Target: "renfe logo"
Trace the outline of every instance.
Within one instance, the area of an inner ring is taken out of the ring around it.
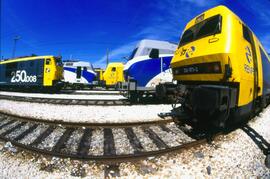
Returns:
[[[247,45],[245,49],[246,49],[246,58],[249,64],[250,62],[251,64],[252,56],[251,51],[249,47]]]
[[[186,58],[188,58],[193,55],[193,51],[194,53],[196,49],[194,46],[191,46],[191,47],[187,49],[186,56]]]
[[[254,72],[254,68],[252,66],[248,66],[251,64],[252,58],[252,54],[250,49],[247,45],[245,49],[246,51],[246,59],[248,62],[248,64],[244,64],[244,69],[246,73],[251,74]]]
[[[185,55],[187,59],[188,58],[191,56],[192,56],[196,49],[195,46],[192,46],[186,49],[182,48],[182,52],[181,50],[180,56]]]
[[[28,76],[25,70],[20,71],[19,69],[18,71],[14,72],[14,70],[11,74],[12,78],[11,79],[11,83],[20,82],[37,82],[37,78],[34,74],[34,76]]]

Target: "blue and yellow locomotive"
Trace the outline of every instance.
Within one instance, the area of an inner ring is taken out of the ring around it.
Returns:
[[[219,127],[223,127],[232,122],[248,118],[265,107],[270,101],[270,59],[262,45],[254,34],[242,20],[225,6],[219,6],[204,12],[190,21],[186,26],[178,47],[171,62],[173,74],[173,79],[177,80],[177,84],[173,91],[181,107],[174,111],[176,116],[190,116],[186,121],[199,127],[203,124],[208,124]],[[182,117],[178,117],[180,121]]]
[[[63,68],[62,61],[60,57],[48,56],[32,56],[30,57],[25,57],[6,60],[0,62],[0,88],[9,89],[42,89],[53,90],[53,91],[61,89],[63,85],[62,78],[63,80]]]

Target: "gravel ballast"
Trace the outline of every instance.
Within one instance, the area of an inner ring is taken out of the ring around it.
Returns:
[[[238,129],[225,136],[221,136],[211,144],[206,144],[199,147],[165,155],[160,157],[153,157],[133,163],[123,163],[119,165],[121,177],[130,177],[134,178],[138,177],[173,178],[185,177],[206,178],[210,178],[239,177],[241,178],[256,177],[270,178],[270,169],[264,166],[265,156],[263,153],[248,135],[240,129]],[[107,165],[97,164],[91,161],[79,161],[66,159],[52,158],[37,156],[24,152],[13,153],[4,148],[5,143],[0,141],[0,178],[18,178],[25,177],[42,178],[46,177],[51,178],[71,178],[76,174],[89,178],[97,178],[104,177],[104,169]],[[249,122],[249,126],[262,136],[266,141],[270,142],[270,132],[269,128],[270,118],[270,107],[264,113]]]
[[[121,95],[117,94],[113,95],[112,94],[104,95],[91,95],[73,94],[52,94],[34,93],[30,93],[12,92],[8,92],[0,91],[0,95],[7,96],[25,97],[32,98],[39,98],[56,99],[73,99],[90,100],[120,100],[127,99]]]
[[[228,134],[220,137],[210,144],[206,144],[180,152],[171,153],[158,157],[151,157],[147,159],[136,162],[121,163],[119,167],[120,173],[120,177],[142,178],[185,178],[247,178],[254,177],[270,178],[270,169],[265,166],[265,160],[266,156],[254,141],[240,128]],[[157,119],[157,113],[162,112],[166,112],[171,109],[171,105],[121,106],[111,106],[107,107],[97,106],[67,106],[8,101],[9,100],[0,100],[0,109],[1,111],[24,116],[30,116],[52,120],[53,119],[72,121],[80,120],[88,122],[98,121],[107,122],[123,122],[143,120],[153,120]],[[91,178],[104,178],[104,169],[109,166],[102,164],[98,164],[92,161],[81,161],[66,159],[61,159],[54,157],[45,157],[18,149],[10,144],[0,140],[0,178],[77,178],[76,176]],[[258,134],[257,139],[258,143],[263,142],[258,140],[261,136],[270,144],[270,106],[267,109],[248,123],[249,127],[254,130],[253,134]],[[89,153],[98,154],[102,152],[104,141],[100,136],[103,136],[101,130],[97,130],[92,137],[97,139],[92,141],[99,141],[94,147],[89,149]],[[182,139],[172,136],[161,135],[164,139],[169,138],[173,141],[171,145],[174,146],[174,142],[181,142]],[[155,144],[140,137],[141,142],[147,144],[149,149],[156,148]],[[112,130],[117,139],[122,135],[122,131]],[[126,146],[120,151],[116,153],[125,153],[131,149],[130,146]],[[154,127],[150,128],[158,133],[163,133]],[[141,134],[143,132],[139,129],[133,132]],[[124,145],[125,141],[121,144],[118,139],[116,145]],[[39,132],[44,129],[37,128],[36,131]],[[81,136],[81,134],[74,133],[74,136]],[[65,132],[59,129],[59,133]],[[98,114],[102,111],[102,115]]]
[[[139,105],[117,106],[88,106],[66,105],[68,106],[63,105],[43,104],[24,102],[18,102],[6,100],[0,100],[0,112],[3,112],[16,115],[41,119],[46,120],[58,120],[70,122],[76,122],[99,123],[115,123],[132,122],[149,121],[162,120],[157,115],[158,113],[163,112],[169,112],[171,109],[171,105]]]

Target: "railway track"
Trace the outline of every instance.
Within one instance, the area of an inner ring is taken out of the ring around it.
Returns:
[[[59,157],[86,160],[93,160],[108,163],[115,163],[143,159],[152,156],[156,156],[185,149],[203,144],[208,141],[204,138],[196,139],[191,136],[185,131],[179,128],[170,120],[163,121],[163,120],[150,123],[115,124],[96,124],[92,125],[79,124],[75,125],[66,123],[56,122],[43,122],[39,120],[31,119],[5,114],[0,113],[0,139],[11,143],[19,148],[40,154]]]
[[[25,102],[42,103],[55,104],[66,105],[107,105],[105,106],[114,105],[128,105],[132,104],[127,100],[126,99],[118,100],[104,100],[86,99],[61,99],[49,98],[31,97],[16,96],[0,95],[0,99],[3,99],[15,101],[21,101]]]
[[[49,98],[33,97],[17,96],[7,95],[1,95],[0,93],[0,99],[4,99],[8,100],[25,102],[40,103],[54,104],[65,105],[83,105],[88,106],[86,105],[102,106],[106,105],[107,106],[127,105],[132,105],[151,104],[164,104],[164,102],[160,101],[159,101],[156,99],[149,98],[145,98],[138,102],[134,103],[131,102],[127,99],[117,99],[115,100],[109,99],[69,99],[53,98]]]
[[[57,94],[62,94],[77,95],[119,95],[121,94],[120,91],[95,91],[91,90],[93,91],[73,90],[62,90]]]

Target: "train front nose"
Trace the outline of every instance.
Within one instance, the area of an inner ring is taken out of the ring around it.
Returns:
[[[229,55],[225,53],[221,53],[217,54],[212,54],[203,56],[199,56],[191,58],[176,60],[175,61],[171,63],[173,74],[174,80],[177,80],[181,82],[186,81],[198,81],[196,82],[203,81],[221,81],[225,80],[224,77],[225,73],[228,69],[227,70],[226,66],[231,65]]]

